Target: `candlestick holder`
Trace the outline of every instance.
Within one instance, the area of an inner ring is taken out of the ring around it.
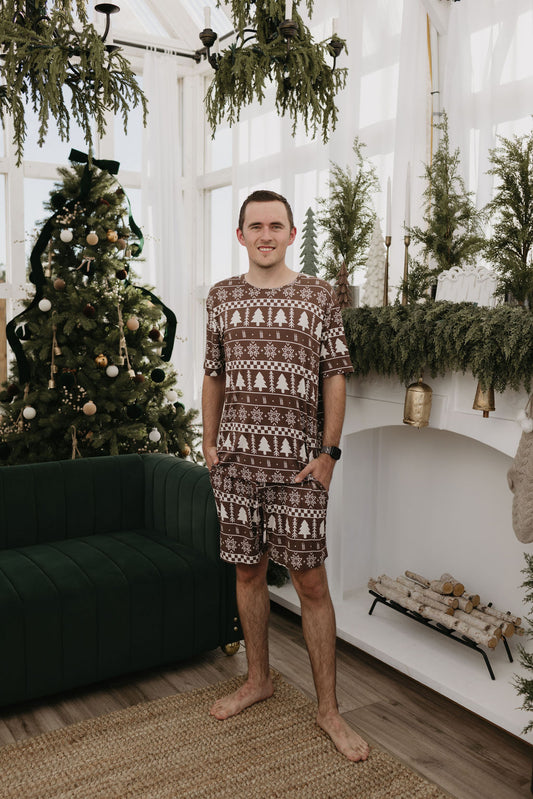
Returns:
[[[389,251],[391,243],[391,236],[385,236],[386,254],[384,281],[383,306],[388,306],[389,276]]]
[[[408,251],[411,239],[410,235],[404,235],[404,267],[403,278],[402,301],[402,305],[407,305],[408,299],[408,295],[407,291],[408,287]]]

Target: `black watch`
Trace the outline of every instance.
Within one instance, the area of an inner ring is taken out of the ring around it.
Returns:
[[[326,446],[321,448],[321,453],[327,454],[331,457],[336,461],[340,460],[341,454],[341,449],[335,446]]]

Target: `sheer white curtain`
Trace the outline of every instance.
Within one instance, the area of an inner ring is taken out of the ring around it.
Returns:
[[[510,136],[530,132],[532,126],[531,113],[531,97],[533,93],[533,70],[531,66],[531,44],[533,40],[533,0],[462,0],[451,5],[443,83],[443,104],[449,116],[450,137],[454,146],[460,148],[464,176],[471,190],[476,193],[478,206],[483,206],[492,196],[492,177],[487,174],[489,149],[497,145],[497,135]]]
[[[156,287],[156,293],[177,316],[177,335],[172,360],[179,374],[178,384],[183,394],[184,404],[188,407],[192,400],[192,387],[190,378],[193,368],[193,349],[188,338],[191,322],[190,314],[193,301],[192,272],[191,265],[185,262],[183,201],[182,194],[182,162],[178,75],[178,65],[175,56],[146,51],[144,60],[143,89],[149,104],[148,124],[144,131],[142,183],[143,211],[143,228],[145,236],[146,277]]]

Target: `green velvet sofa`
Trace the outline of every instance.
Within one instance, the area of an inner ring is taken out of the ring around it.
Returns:
[[[170,455],[151,454],[114,456],[6,467],[0,467],[0,706],[36,698],[154,666],[172,663],[236,641],[242,637],[236,609],[234,568],[218,559],[219,529],[207,469]]]

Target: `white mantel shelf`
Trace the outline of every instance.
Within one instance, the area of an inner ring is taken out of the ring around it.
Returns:
[[[509,732],[533,743],[533,735],[523,736],[521,732],[530,719],[520,708],[521,701],[512,684],[513,677],[521,672],[515,636],[508,641],[514,661],[510,664],[503,644],[486,651],[496,678],[492,680],[481,655],[448,639],[378,602],[370,617],[369,613],[373,598],[367,587],[368,578],[384,573],[394,577],[409,569],[433,578],[449,571],[485,601],[524,617],[530,610],[522,605],[523,553],[530,548],[515,539],[511,522],[512,497],[505,477],[522,432],[514,419],[529,399],[524,391],[496,394],[496,411],[487,419],[471,408],[477,384],[471,375],[453,375],[438,380],[424,379],[434,390],[429,428],[418,430],[402,423],[405,387],[394,378],[349,379],[342,446],[343,456],[335,470],[328,513],[328,576],[336,613],[338,636]],[[269,590],[272,600],[299,614],[299,600],[291,585]]]

